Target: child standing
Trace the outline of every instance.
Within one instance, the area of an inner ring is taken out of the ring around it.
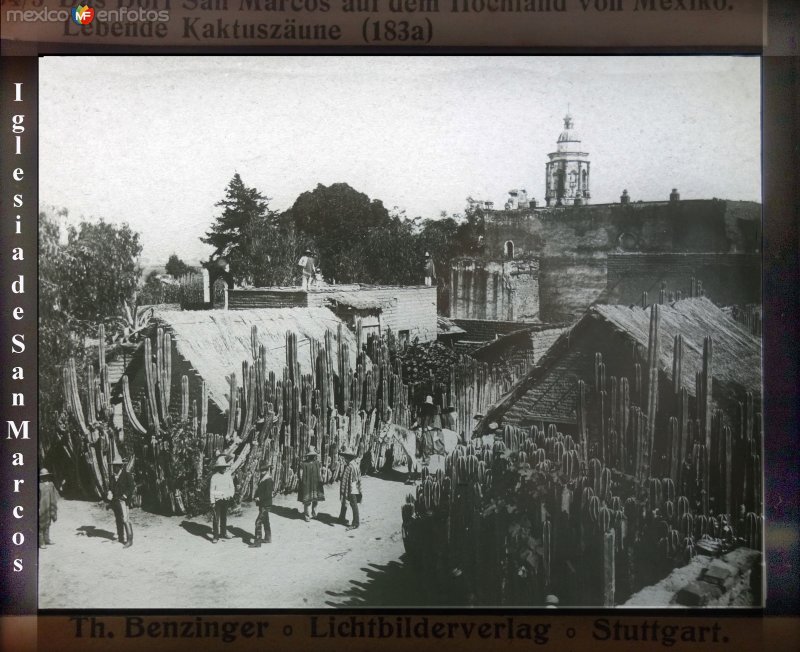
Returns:
[[[49,536],[50,525],[57,520],[57,513],[58,493],[52,480],[52,476],[46,468],[42,468],[40,472],[39,495],[39,548],[45,549],[47,545],[54,545]]]
[[[255,501],[259,509],[259,512],[255,522],[254,540],[249,547],[255,548],[260,547],[262,542],[267,543],[271,543],[271,530],[269,516],[270,509],[272,505],[274,483],[271,472],[273,465],[264,463],[261,467],[262,476],[255,492]]]

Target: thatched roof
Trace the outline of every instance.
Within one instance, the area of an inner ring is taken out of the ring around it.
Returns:
[[[326,330],[336,333],[341,320],[327,308],[275,308],[231,311],[223,310],[189,311],[157,310],[155,314],[156,321],[167,328],[171,334],[177,350],[187,361],[207,384],[210,399],[224,411],[228,408],[228,377],[234,371],[240,377],[243,360],[252,361],[251,342],[251,326],[257,326],[259,344],[264,345],[267,353],[266,369],[281,377],[286,362],[285,337],[287,331],[297,333],[298,360],[303,374],[310,373],[310,340],[324,341]],[[352,368],[356,363],[356,337],[345,327],[341,331],[349,349]]]
[[[671,380],[674,339],[675,335],[681,333],[683,341],[682,385],[693,389],[695,382],[695,372],[702,367],[703,343],[705,336],[711,336],[713,343],[712,376],[719,382],[736,384],[756,394],[761,394],[761,351],[760,340],[748,332],[727,313],[705,297],[677,301],[660,307],[660,368]],[[592,311],[626,336],[644,346],[648,345],[650,310],[614,305],[596,305]]]
[[[594,305],[573,328],[562,334],[544,357],[498,404],[492,412],[492,419],[503,416],[510,422],[548,420],[560,423],[574,423],[576,418],[577,380],[582,379],[591,383],[594,371],[594,352],[603,349],[603,342],[596,339],[597,332],[593,330],[592,337],[581,337],[594,324],[608,331],[609,336],[620,336],[631,345],[639,345],[646,351],[648,344],[650,309],[612,305]],[[680,332],[683,339],[682,384],[693,396],[695,391],[695,372],[702,368],[704,336],[711,336],[713,344],[712,372],[714,400],[724,397],[730,398],[748,391],[759,397],[761,393],[761,352],[760,341],[707,298],[691,298],[660,306],[659,341],[659,369],[667,381],[672,379],[674,336]]]

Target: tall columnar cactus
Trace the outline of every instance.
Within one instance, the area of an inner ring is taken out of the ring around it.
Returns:
[[[681,334],[676,334],[674,338],[673,347],[673,364],[672,369],[673,391],[676,401],[677,400],[682,388],[682,365],[683,343],[683,339]]]
[[[655,436],[656,416],[658,395],[659,355],[660,357],[659,334],[660,308],[658,304],[654,304],[651,308],[650,327],[648,342],[648,387],[647,410],[647,428],[646,451],[643,461],[646,465],[643,476],[648,476],[655,460]]]
[[[680,455],[680,436],[677,417],[669,417],[669,448],[670,452],[669,467],[669,474],[673,482],[677,485],[679,484],[679,475],[682,462]]]
[[[613,607],[615,604],[615,580],[616,576],[615,557],[616,548],[615,544],[616,534],[614,528],[603,532],[603,602],[603,607]]]
[[[682,387],[680,392],[678,404],[678,413],[680,437],[680,445],[677,458],[677,465],[678,473],[676,483],[680,489],[683,485],[683,472],[684,462],[688,455],[692,443],[690,438],[689,423],[689,396],[687,387]]]
[[[724,466],[722,471],[724,490],[723,509],[723,513],[730,515],[734,513],[732,486],[732,474],[733,440],[732,431],[729,426],[725,426],[723,430],[723,448],[724,452],[722,457]]]
[[[619,437],[620,446],[619,450],[620,470],[624,473],[628,468],[628,448],[626,439],[629,425],[630,405],[630,391],[628,377],[621,377],[620,382],[618,419]]]
[[[586,385],[583,380],[579,380],[577,394],[577,407],[576,407],[578,423],[578,434],[580,439],[583,455],[588,457],[589,452],[588,443],[587,405],[586,392]]]

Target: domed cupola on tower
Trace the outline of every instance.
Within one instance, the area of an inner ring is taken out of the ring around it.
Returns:
[[[545,200],[547,205],[563,206],[587,204],[590,197],[590,182],[588,154],[582,150],[580,138],[575,130],[572,116],[568,113],[564,119],[564,129],[558,137],[556,151],[548,154],[549,160],[546,165],[546,187]]]

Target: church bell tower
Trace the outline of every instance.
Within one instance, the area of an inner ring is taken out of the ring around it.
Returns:
[[[564,119],[564,129],[558,138],[556,151],[548,154],[549,160],[546,164],[546,186],[545,199],[547,207],[553,205],[557,207],[588,204],[590,197],[590,181],[588,153],[582,151],[580,138],[573,128],[573,118],[568,112]]]

